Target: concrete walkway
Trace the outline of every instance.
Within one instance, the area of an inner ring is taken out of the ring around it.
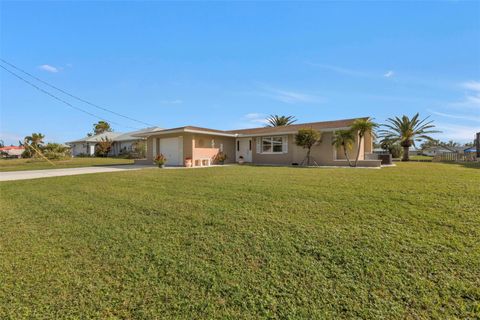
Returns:
[[[116,172],[144,169],[145,168],[154,168],[153,166],[137,165],[118,165],[116,166],[104,166],[90,167],[70,168],[56,169],[34,170],[22,171],[0,172],[0,181],[7,181],[22,180],[42,178],[64,176],[87,174],[93,173]]]

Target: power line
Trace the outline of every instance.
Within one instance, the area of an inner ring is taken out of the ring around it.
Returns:
[[[96,115],[90,112],[76,106],[75,106],[59,97],[41,88],[24,78],[3,66],[1,64],[0,67],[9,73],[28,84],[43,93],[63,103],[72,108],[89,115],[96,118],[100,120],[109,122],[109,123],[124,127],[126,127],[134,129],[139,129],[139,128],[128,126],[123,125],[106,119],[102,117]]]
[[[93,103],[87,100],[83,99],[55,86],[35,76],[20,68],[5,60],[1,58],[0,59],[0,60],[8,65],[13,68],[31,77],[40,82],[73,98],[89,105],[107,112],[111,113],[129,120],[149,126],[154,126],[153,124],[147,123],[130,117],[111,110]]]

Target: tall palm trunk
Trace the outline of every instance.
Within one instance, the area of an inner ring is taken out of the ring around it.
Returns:
[[[345,147],[345,143],[343,146],[344,152],[345,157],[350,167],[352,167],[352,164],[349,158],[346,146]]]
[[[403,149],[404,151],[403,152],[402,161],[409,161],[409,148],[408,146],[404,146]]]
[[[354,167],[356,167],[359,159],[361,146],[363,138],[363,136],[359,136],[359,138],[356,158],[354,163]]]
[[[310,166],[310,156],[311,148],[308,148],[307,155],[307,166]]]

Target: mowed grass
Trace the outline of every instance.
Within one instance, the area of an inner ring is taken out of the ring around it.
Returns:
[[[422,318],[479,318],[480,312],[480,170],[453,164],[427,163],[400,163],[395,167],[380,169],[315,169],[237,166],[182,170],[151,169],[132,172],[96,174],[0,183],[1,198],[0,223],[0,318],[76,318],[141,319],[164,318],[178,319],[339,318],[415,319]]]
[[[413,155],[409,157],[410,159],[411,160],[416,161],[420,160],[424,161],[427,160],[432,161],[433,157],[432,156],[418,155]]]
[[[108,158],[87,157],[85,158],[73,158],[62,160],[57,160],[51,161],[52,163],[42,159],[0,159],[0,172],[11,171],[36,170],[81,167],[105,165],[133,164],[134,161],[130,159]]]

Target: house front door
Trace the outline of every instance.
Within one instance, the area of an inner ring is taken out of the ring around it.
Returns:
[[[250,138],[240,138],[236,140],[236,161],[238,162],[241,156],[245,162],[252,162],[252,139]]]

